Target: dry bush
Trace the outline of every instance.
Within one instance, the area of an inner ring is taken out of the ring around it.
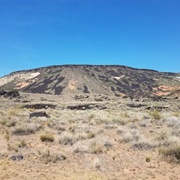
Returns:
[[[114,123],[120,125],[126,125],[128,122],[123,119],[118,118],[114,118],[113,120],[112,118],[112,123]]]
[[[9,117],[5,117],[7,118],[4,118],[0,120],[0,124],[6,126],[7,127],[11,127],[16,126],[17,123],[19,119],[18,117],[11,117],[13,118]]]
[[[167,139],[169,138],[167,137],[171,135],[166,131],[161,131],[158,135],[158,137],[156,139],[159,141],[165,141]]]
[[[21,124],[17,127],[12,130],[12,134],[15,135],[27,135],[36,133],[37,131],[41,129],[41,125],[40,124],[32,123],[30,124]]]
[[[127,142],[138,141],[140,139],[141,135],[137,130],[128,129],[130,130],[126,129],[122,130],[122,132],[120,132],[120,128],[118,131],[119,135],[121,133],[121,135],[119,141],[122,142],[129,143]]]
[[[42,134],[40,137],[40,138],[42,142],[53,142],[54,140],[54,136],[52,134],[46,133],[47,134]]]
[[[7,144],[7,149],[10,151],[18,152],[19,150],[19,148],[17,144]]]
[[[167,146],[174,145],[180,143],[180,141],[179,137],[172,135],[168,134],[170,135],[164,134],[166,135],[162,135],[162,137],[157,139],[159,142],[159,146]]]
[[[156,143],[154,143],[152,142],[141,134],[136,129],[132,129],[120,128],[117,131],[117,132],[120,136],[118,141],[121,142],[127,143],[131,143],[132,145],[132,147],[139,149],[149,149],[155,147],[156,147]]]
[[[143,150],[147,150],[155,147],[158,145],[156,143],[152,142],[148,139],[142,136],[141,137],[138,141],[134,142],[133,143],[132,147],[138,149]]]
[[[78,142],[75,146],[73,152],[76,153],[88,153],[89,151],[89,147],[87,145],[83,144],[81,143],[83,142]]]
[[[20,113],[20,109],[11,109],[9,110],[8,110],[7,114],[10,116],[16,116]]]
[[[158,110],[154,110],[154,111],[149,112],[149,116],[150,115],[156,120],[160,120],[161,118],[160,112]]]
[[[8,123],[8,119],[4,119],[6,118],[0,120],[0,124],[4,126]]]
[[[71,133],[67,132],[63,132],[60,136],[59,139],[59,143],[65,145],[73,145],[75,142],[87,139],[91,139],[95,137],[96,136],[96,132],[92,132],[90,131],[86,132],[82,131],[83,132],[74,133],[76,132]]]
[[[96,133],[94,132],[88,132],[87,134],[87,138],[90,139],[94,138],[96,135]]]
[[[172,135],[180,137],[180,118],[178,117],[169,117],[165,119],[164,118],[163,123],[165,123],[168,127],[172,128]]]
[[[96,154],[102,153],[104,149],[104,145],[99,141],[95,140],[91,142],[90,145],[89,149],[91,153]]]
[[[53,121],[54,122],[49,122],[48,127],[56,130],[59,132],[62,132],[66,130],[64,126],[65,124],[61,122]]]
[[[174,161],[180,163],[180,145],[175,145],[173,146],[172,146],[168,148],[161,148],[159,151],[160,155],[161,154],[166,158],[168,159],[166,160]]]
[[[27,147],[27,144],[25,140],[20,140],[17,144],[19,148],[22,148]]]
[[[38,153],[40,157],[40,160],[46,164],[51,163],[56,163],[57,161],[61,161],[66,159],[66,156],[64,154],[58,153],[59,154],[52,153],[48,150],[45,152],[41,152],[39,151]]]
[[[13,151],[18,152],[19,150],[19,148],[23,148],[27,147],[27,144],[25,140],[19,140],[18,142],[10,143],[10,141],[7,145],[7,149],[10,151]]]
[[[66,145],[73,145],[76,141],[75,135],[74,137],[72,133],[63,132],[60,136],[59,139],[59,144]]]
[[[178,117],[166,117],[168,118],[163,119],[163,123],[167,124],[168,127],[175,128],[180,127],[180,118]]]

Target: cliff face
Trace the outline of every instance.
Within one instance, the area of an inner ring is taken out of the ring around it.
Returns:
[[[64,65],[60,66],[52,66],[34,69],[30,70],[20,71],[14,72],[1,78],[0,79],[0,89],[11,90],[17,90],[25,92],[34,93],[41,93],[58,95],[79,94],[104,94],[114,96],[135,96],[139,97],[146,96],[153,96],[151,95],[164,96],[169,95],[176,91],[180,90],[180,73],[172,73],[160,72],[152,70],[140,69],[130,68],[132,67],[121,66],[81,65]]]

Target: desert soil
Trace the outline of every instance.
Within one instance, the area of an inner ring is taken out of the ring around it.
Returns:
[[[13,180],[17,179],[22,180],[89,180],[129,180],[136,179],[144,180],[148,179],[165,180],[176,180],[180,179],[180,157],[173,154],[168,155],[163,152],[173,147],[180,147],[180,99],[170,99],[162,101],[150,101],[147,99],[134,100],[119,98],[117,99],[113,98],[99,102],[92,99],[94,98],[76,100],[71,97],[65,97],[49,95],[31,94],[21,93],[21,99],[11,99],[0,97],[0,179],[5,180],[9,179]],[[45,108],[41,109],[27,108],[22,107],[27,104],[44,104],[54,104],[56,108]],[[68,105],[76,105],[91,104],[92,109],[68,109]],[[30,114],[36,112],[45,112],[51,117],[37,117],[29,118]]]

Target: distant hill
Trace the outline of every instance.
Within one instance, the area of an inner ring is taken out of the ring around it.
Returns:
[[[0,89],[9,90],[18,90],[23,92],[34,93],[41,93],[59,95],[73,95],[86,94],[84,95],[93,94],[103,94],[111,96],[131,96],[135,97],[152,96],[166,96],[171,95],[175,92],[180,92],[180,73],[176,73],[160,72],[152,70],[131,68],[131,67],[115,65],[60,65],[58,66],[52,66],[14,72],[1,78],[0,79]],[[175,93],[176,94],[179,96],[179,93]]]

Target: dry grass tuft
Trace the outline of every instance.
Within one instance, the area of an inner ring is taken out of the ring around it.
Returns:
[[[46,133],[48,134],[42,134],[40,137],[41,141],[44,142],[53,142],[54,140],[54,136],[52,134]]]
[[[89,148],[90,148],[90,152],[94,154],[98,154],[103,152],[104,147],[102,143],[98,141],[92,141]]]

